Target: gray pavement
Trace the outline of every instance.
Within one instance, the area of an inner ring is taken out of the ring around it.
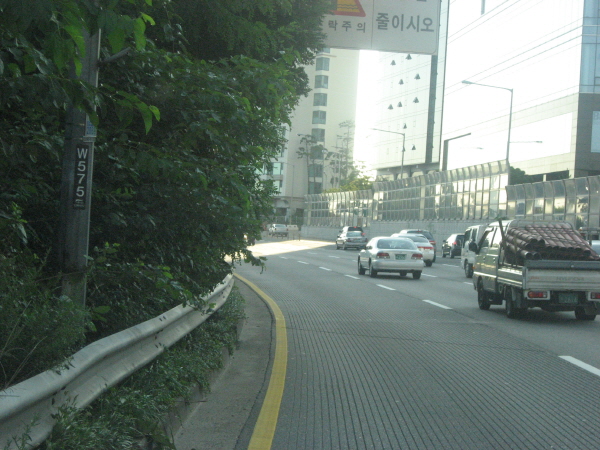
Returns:
[[[246,301],[246,319],[240,335],[239,346],[211,386],[211,390],[198,402],[189,406],[188,417],[174,437],[176,450],[230,450],[247,448],[268,385],[272,350],[274,343],[272,328],[273,319],[269,308],[257,294],[237,279],[236,284]]]

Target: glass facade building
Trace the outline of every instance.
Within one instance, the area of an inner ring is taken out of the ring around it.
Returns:
[[[600,174],[600,122],[594,123],[600,116],[600,55],[598,44],[599,0],[546,0],[542,1],[520,0],[455,0],[450,3],[445,81],[443,129],[442,141],[448,140],[448,169],[508,158],[510,165],[521,169],[530,175],[541,175],[541,179],[550,180],[562,177],[567,170],[570,178]],[[476,85],[466,85],[464,79]],[[465,136],[460,139],[452,140],[455,136]]]

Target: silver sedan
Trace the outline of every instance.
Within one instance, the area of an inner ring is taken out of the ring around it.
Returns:
[[[405,277],[410,271],[414,279],[419,279],[425,264],[423,260],[423,255],[412,240],[406,238],[388,237],[375,237],[368,242],[365,249],[361,250],[358,257],[358,271],[359,275],[364,275],[368,269],[370,277],[376,277],[379,272],[396,272]]]

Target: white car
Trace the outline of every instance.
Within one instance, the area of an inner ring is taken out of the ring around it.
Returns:
[[[373,238],[367,243],[366,248],[360,251],[358,258],[358,275],[364,275],[368,269],[371,278],[377,277],[378,273],[383,272],[395,272],[400,274],[400,276],[406,276],[410,271],[414,279],[420,279],[424,265],[423,256],[413,241],[407,238],[387,237],[381,236]]]
[[[435,249],[429,240],[424,235],[412,234],[404,234],[396,233],[391,235],[394,237],[399,237],[411,239],[417,246],[423,255],[423,260],[427,267],[431,267],[435,259]]]
[[[287,237],[288,235],[288,230],[287,225],[283,224],[274,224],[269,228],[268,233],[270,236],[278,236]]]

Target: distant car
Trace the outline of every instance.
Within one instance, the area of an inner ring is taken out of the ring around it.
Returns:
[[[426,230],[418,229],[404,229],[406,230],[402,230],[397,234],[420,234],[426,237],[434,247],[434,257],[433,262],[437,261],[436,260],[437,247],[436,242],[431,232],[430,232]]]
[[[435,251],[433,246],[430,242],[424,235],[414,234],[401,234],[397,233],[392,235],[392,237],[401,237],[411,239],[417,246],[423,255],[424,262],[427,267],[431,267],[435,258]]]
[[[367,243],[367,239],[361,231],[345,231],[340,234],[336,239],[336,249],[342,248],[345,250],[349,248],[363,249]]]
[[[413,241],[407,238],[391,237],[384,237],[380,236],[371,239],[367,244],[366,248],[360,251],[358,258],[358,275],[364,275],[368,269],[371,278],[375,278],[381,272],[395,272],[399,273],[401,277],[411,273],[414,279],[420,279],[424,265],[423,256]]]
[[[272,224],[268,231],[268,235],[273,236],[278,236],[287,237],[288,235],[288,230],[286,225],[284,224]]]
[[[452,259],[456,256],[460,256],[462,249],[464,243],[465,235],[461,233],[456,233],[450,235],[447,239],[443,241],[442,246],[442,257],[446,257],[448,254]]]
[[[345,226],[340,230],[339,234],[341,234],[345,232],[354,231],[360,231],[364,237],[365,234],[363,228],[359,226]]]
[[[589,241],[592,248],[599,256],[600,254],[600,240],[593,240]]]

